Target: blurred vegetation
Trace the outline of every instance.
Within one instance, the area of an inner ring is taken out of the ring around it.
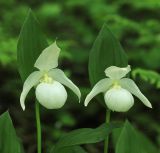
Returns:
[[[153,104],[153,110],[146,109],[137,99],[133,108],[127,113],[122,114],[114,113],[112,115],[113,120],[123,120],[127,117],[133,124],[147,135],[153,142],[156,146],[160,147],[160,113],[159,92],[159,88],[160,56],[160,0],[147,0],[143,2],[138,0],[131,1],[123,0],[115,0],[111,1],[99,0],[57,0],[53,1],[49,0],[27,0],[0,0],[0,78],[0,113],[4,112],[7,108],[11,112],[18,134],[22,139],[27,153],[34,153],[36,149],[36,136],[34,119],[34,93],[28,99],[25,113],[21,110],[19,103],[19,96],[22,88],[22,84],[17,70],[16,55],[16,49],[19,32],[29,7],[31,7],[39,20],[43,30],[47,37],[49,42],[53,42],[57,38],[59,45],[62,49],[60,61],[60,66],[76,84],[80,86],[83,96],[81,105],[79,105],[75,96],[69,92],[69,98],[64,108],[60,110],[47,110],[42,107],[43,139],[43,146],[45,150],[50,149],[61,134],[76,128],[87,127],[95,127],[101,124],[104,120],[105,110],[101,104],[95,102],[90,104],[86,109],[83,105],[84,96],[89,92],[90,88],[88,77],[88,55],[94,41],[103,23],[106,22],[117,37],[121,42],[129,58],[129,62],[133,69],[138,68],[138,71],[134,71],[133,75],[143,92]],[[87,145],[86,149],[93,153],[98,153],[98,149],[101,149],[103,144],[97,145]],[[140,71],[139,67],[145,69]]]

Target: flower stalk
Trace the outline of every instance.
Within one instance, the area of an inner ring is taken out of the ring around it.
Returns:
[[[109,135],[108,135],[105,140],[104,143],[104,153],[108,153],[108,149],[109,139]],[[110,117],[111,113],[110,109],[107,109],[106,112],[106,122],[105,120],[106,125],[110,123]]]
[[[37,133],[37,153],[41,153],[41,127],[40,114],[40,109],[39,104],[36,100],[35,105],[36,121]]]

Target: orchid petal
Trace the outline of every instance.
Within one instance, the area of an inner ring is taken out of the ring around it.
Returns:
[[[112,79],[120,79],[124,77],[125,75],[131,71],[130,65],[129,65],[126,67],[121,68],[116,66],[112,66],[108,67],[105,71],[106,76]]]
[[[42,71],[47,71],[53,68],[56,68],[58,65],[58,59],[60,51],[60,48],[57,46],[56,41],[48,47],[44,49],[36,61],[34,65],[34,67],[35,67]]]
[[[61,83],[69,88],[78,96],[79,100],[80,103],[81,93],[78,87],[68,78],[67,77],[63,71],[59,69],[53,69],[49,71],[48,74],[48,75],[54,79],[55,80]]]
[[[41,73],[43,72],[38,71],[34,71],[36,72],[31,73],[28,77],[24,83],[22,92],[20,98],[20,103],[23,110],[25,110],[25,101],[26,97],[29,92],[31,88],[37,84],[38,84],[39,81],[43,74]]]
[[[145,105],[150,108],[152,108],[152,106],[148,99],[142,94],[138,87],[133,80],[126,78],[124,78],[120,80],[120,84],[122,87],[123,88],[129,91],[130,92],[142,101],[144,105]]]
[[[87,96],[85,100],[84,105],[87,106],[89,102],[90,102],[92,98],[96,96],[98,94],[102,92],[106,92],[111,86],[112,84],[112,80],[110,78],[106,78],[101,80],[100,80],[93,88],[89,94]]]

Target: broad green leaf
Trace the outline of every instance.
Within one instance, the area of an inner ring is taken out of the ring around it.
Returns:
[[[137,132],[138,138],[140,141],[141,147],[143,151],[143,153],[158,153],[158,149],[156,147],[151,141],[152,140],[150,140],[142,133],[138,131]]]
[[[66,147],[79,145],[92,143],[96,143],[104,140],[112,130],[118,127],[120,127],[120,124],[103,124],[97,128],[93,129],[89,128],[84,128],[72,131],[68,133],[61,137],[56,145],[55,144],[54,152],[56,152],[60,149]]]
[[[82,147],[78,146],[73,146],[73,148],[75,152],[76,153],[87,153]]]
[[[60,149],[56,152],[53,150],[49,153],[87,153],[82,147],[78,146],[70,146],[72,147],[68,147],[62,148]]]
[[[16,133],[13,126],[12,121],[8,112],[3,113],[0,117],[0,153],[23,153],[21,145],[16,135]]]
[[[127,121],[126,121],[119,135],[119,137],[117,141],[116,148],[116,153],[157,153],[158,151],[152,142],[143,134],[138,131]]]
[[[92,86],[100,80],[104,78],[105,77],[105,73],[104,72],[107,67],[111,66],[126,67],[128,64],[126,55],[117,39],[115,37],[112,33],[108,28],[106,24],[104,24],[95,41],[90,53],[89,58],[89,75],[90,81]]]
[[[36,60],[42,51],[42,50],[48,46],[45,38],[42,32],[41,31],[40,26],[36,18],[32,12],[33,11],[29,10],[28,14],[25,20],[22,28],[20,34],[18,42],[17,51],[17,56],[18,66],[19,72],[23,81],[27,78],[30,73],[33,72],[34,68],[34,64]]]

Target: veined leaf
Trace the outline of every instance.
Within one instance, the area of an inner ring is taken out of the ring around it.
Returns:
[[[22,147],[16,135],[16,133],[13,126],[12,121],[8,112],[3,113],[0,117],[0,153],[23,153]]]
[[[59,149],[58,152],[56,152],[53,150],[49,153],[87,153],[82,147],[78,146],[69,146],[71,147],[67,147]]]
[[[17,49],[17,55],[18,67],[20,75],[23,81],[27,78],[30,73],[33,72],[34,68],[34,64],[36,60],[42,51],[42,50],[48,46],[45,38],[42,32],[41,31],[40,26],[36,18],[31,10],[29,10],[28,14],[25,20],[19,37]]]
[[[126,121],[119,135],[119,137],[117,141],[116,148],[116,153],[157,153],[158,151],[157,149],[151,141],[143,134],[138,131],[127,121]]]
[[[110,132],[116,128],[120,127],[120,124],[102,124],[102,125],[95,129],[88,128],[84,128],[72,131],[68,133],[61,137],[56,145],[55,144],[54,152],[58,152],[58,150],[66,147],[79,145],[92,143],[96,143],[102,141],[107,137]]]
[[[90,81],[92,86],[100,80],[105,77],[105,75],[104,71],[107,67],[112,66],[126,67],[128,64],[128,63],[126,55],[119,42],[108,28],[106,24],[104,24],[95,41],[90,53],[89,58],[89,75]]]

